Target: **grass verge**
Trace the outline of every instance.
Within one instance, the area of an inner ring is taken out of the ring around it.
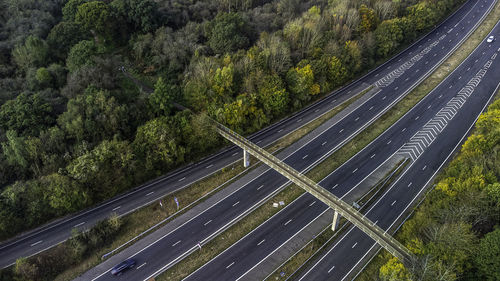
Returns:
[[[324,178],[353,156],[398,120],[430,92],[475,49],[500,18],[500,6],[498,2],[492,11],[483,22],[459,48],[424,81],[409,94],[370,126],[312,170],[306,175],[317,182]],[[259,225],[275,214],[279,210],[272,208],[271,203],[266,203],[258,208],[210,242],[205,245],[203,249],[195,255],[191,255],[156,278],[158,280],[180,280],[204,264],[229,247]],[[267,202],[283,201],[288,204],[304,193],[298,186],[291,185]]]

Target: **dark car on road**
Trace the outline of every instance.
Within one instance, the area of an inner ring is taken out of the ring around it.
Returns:
[[[111,274],[116,275],[121,275],[126,269],[134,267],[136,263],[136,261],[132,259],[128,259],[118,264],[112,268],[111,273]]]

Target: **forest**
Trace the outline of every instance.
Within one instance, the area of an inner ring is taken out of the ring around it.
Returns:
[[[464,1],[460,0],[415,0],[401,1],[379,0],[160,0],[124,0],[102,1],[74,0],[9,0],[0,3],[0,239],[5,239],[54,219],[92,206],[219,149],[224,143],[208,123],[211,117],[243,134],[250,134],[318,99],[376,66],[429,30]],[[153,86],[154,92],[142,91],[128,75]],[[182,111],[174,107],[174,102],[191,109]]]
[[[433,280],[480,280],[489,281],[500,280],[500,131],[500,102],[498,98],[477,121],[474,132],[463,145],[460,153],[440,175],[433,190],[428,193],[425,199],[413,216],[404,224],[397,236],[418,258],[416,274],[410,274],[398,260],[385,253],[383,258],[386,262],[379,270],[379,280],[390,281]]]

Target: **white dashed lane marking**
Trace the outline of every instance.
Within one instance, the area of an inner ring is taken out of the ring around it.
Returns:
[[[32,247],[39,244],[43,242],[43,240],[39,240],[41,241],[38,241],[30,245]]]

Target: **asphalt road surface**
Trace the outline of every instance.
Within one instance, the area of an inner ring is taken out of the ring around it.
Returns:
[[[372,83],[380,87],[380,92],[355,110],[348,116],[331,127],[321,135],[301,148],[284,160],[288,164],[300,171],[308,168],[336,148],[341,143],[357,132],[366,124],[378,116],[410,89],[445,56],[461,41],[490,6],[480,4],[472,0],[436,30],[378,71],[384,71],[385,75],[381,74],[376,71],[371,74],[374,78]],[[123,275],[124,280],[145,280],[174,264],[186,253],[196,250],[199,242],[203,243],[249,208],[261,201],[280,186],[287,184],[287,180],[276,172],[269,170],[255,178],[240,189],[226,198],[148,247],[133,255],[141,268],[130,271]],[[350,163],[341,169],[349,169],[350,176],[337,183],[336,190],[344,190],[353,186],[349,183],[349,178],[361,178],[372,170],[371,164],[363,164],[356,169],[354,164]],[[227,263],[217,272],[217,280],[231,280],[222,277],[224,267],[246,271],[236,264]],[[321,205],[308,202],[309,207],[307,212],[299,208],[296,212],[308,214]],[[374,153],[382,153],[373,157],[374,161],[383,161],[385,152],[379,150]],[[112,277],[104,271],[98,280],[106,280]],[[385,147],[389,150],[398,145],[389,143]],[[397,139],[406,134],[398,132]],[[447,33],[450,28],[454,29],[455,33]],[[262,246],[269,247],[270,243],[263,243]],[[290,228],[295,224],[290,223]],[[273,236],[279,236],[277,232]]]

